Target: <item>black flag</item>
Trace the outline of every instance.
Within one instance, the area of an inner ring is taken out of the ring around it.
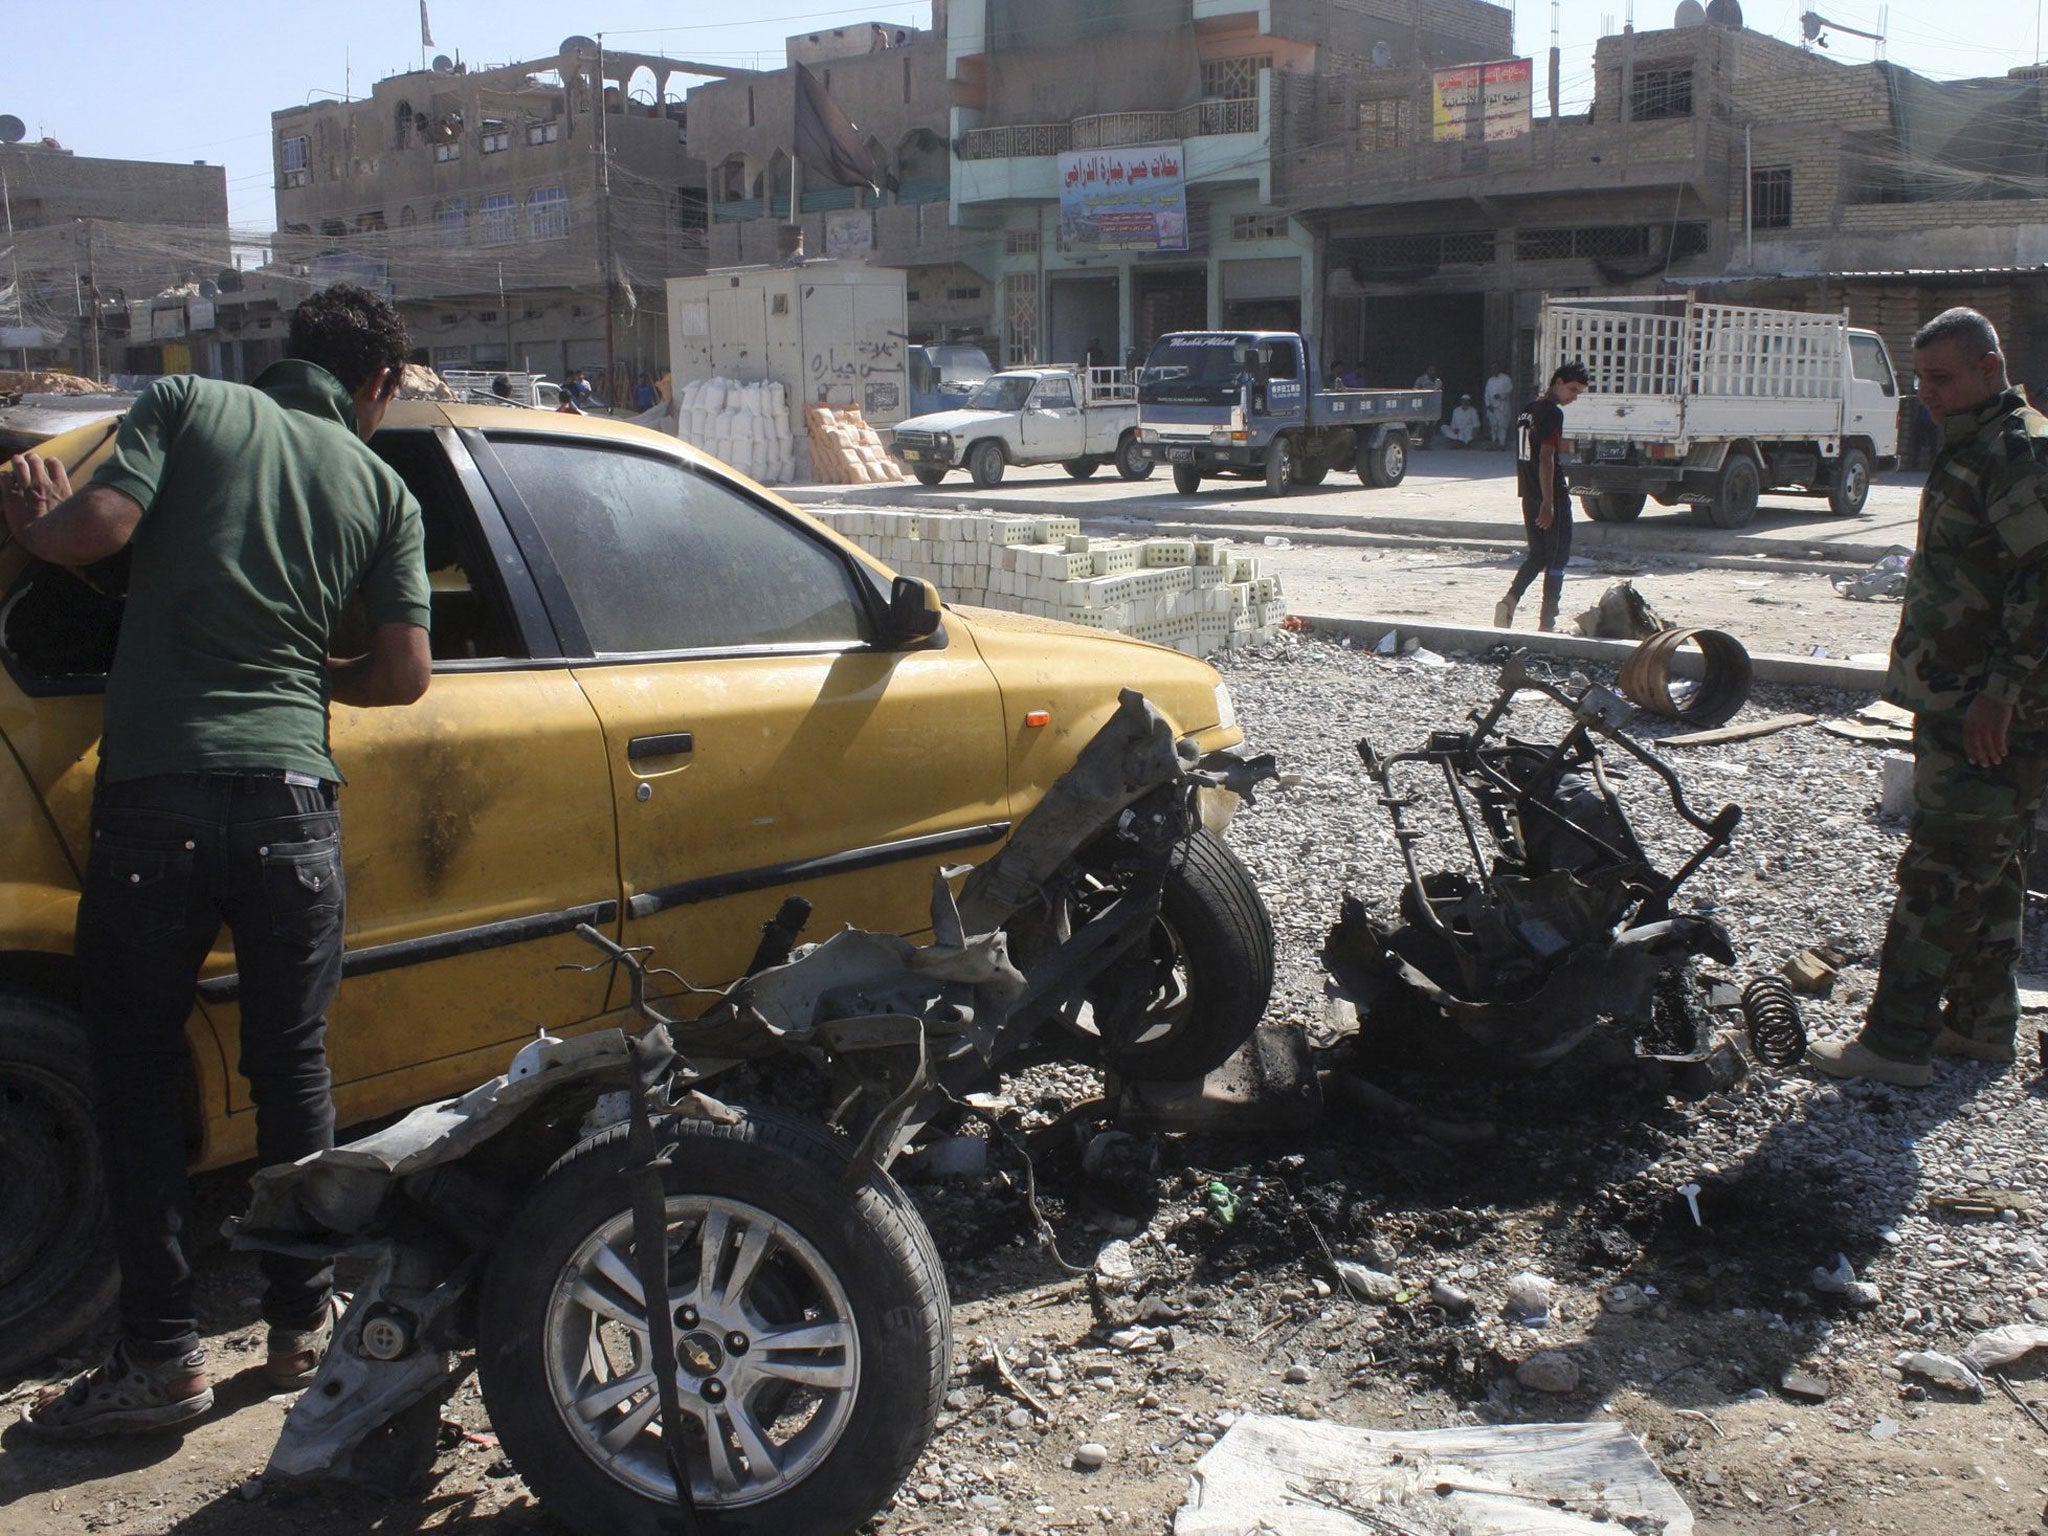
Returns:
[[[804,64],[794,64],[795,92],[795,154],[829,183],[842,186],[864,185],[879,194],[885,175],[861,137],[858,128]]]

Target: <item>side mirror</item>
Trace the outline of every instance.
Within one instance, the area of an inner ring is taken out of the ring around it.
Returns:
[[[888,637],[891,643],[898,645],[926,638],[937,630],[941,617],[941,599],[935,586],[927,581],[898,574],[892,584],[888,609]]]

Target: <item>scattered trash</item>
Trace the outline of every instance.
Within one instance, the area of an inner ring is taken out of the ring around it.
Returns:
[[[1553,1423],[1396,1432],[1255,1414],[1242,1416],[1197,1463],[1187,1500],[1175,1514],[1172,1536],[1240,1536],[1247,1531],[1284,1531],[1289,1536],[1360,1536],[1361,1531],[1402,1531],[1424,1536],[1453,1532],[1541,1531],[1544,1536],[1607,1536],[1622,1530],[1694,1536],[1694,1516],[1640,1444],[1619,1423]]]
[[[1824,1294],[1841,1296],[1850,1305],[1864,1307],[1876,1305],[1882,1298],[1881,1288],[1873,1282],[1859,1280],[1846,1255],[1838,1253],[1834,1269],[1815,1267],[1809,1277],[1813,1289]]]
[[[1970,1340],[1961,1353],[1961,1362],[1980,1376],[2018,1360],[2037,1349],[2048,1347],[2048,1326],[2037,1324],[2008,1324],[1979,1333]]]
[[[1781,1378],[1780,1387],[1787,1395],[1819,1401],[1823,1401],[1829,1397],[1830,1389],[1825,1381],[1812,1373],[1793,1368],[1785,1371]]]
[[[1399,637],[1397,632],[1393,630],[1387,630],[1380,638],[1373,648],[1376,654],[1389,656],[1397,654],[1399,645]]]
[[[1322,1090],[1306,1029],[1297,1020],[1258,1026],[1239,1049],[1206,1077],[1185,1081],[1127,1082],[1117,1106],[1118,1125],[1137,1131],[1185,1132],[1228,1128],[1237,1132],[1260,1126],[1299,1132],[1317,1123],[1322,1109]]]
[[[1397,1277],[1349,1260],[1337,1260],[1334,1265],[1338,1280],[1351,1294],[1367,1301],[1383,1304],[1394,1300],[1405,1289]]]
[[[1563,1395],[1576,1391],[1582,1375],[1577,1364],[1567,1353],[1548,1349],[1523,1360],[1516,1370],[1516,1381],[1525,1388],[1550,1394]]]
[[[1814,724],[1817,716],[1796,713],[1769,717],[1759,721],[1659,738],[1654,743],[1660,747],[1675,747],[1717,745],[1759,738],[1789,729]]]
[[[1263,540],[1264,547],[1282,550],[1290,549],[1293,547],[1290,539],[1282,536],[1272,535],[1266,535]]]
[[[1903,1371],[1919,1376],[1939,1386],[1964,1393],[1981,1400],[1984,1394],[1983,1384],[1977,1372],[1962,1360],[1950,1355],[1935,1351],[1917,1351],[1901,1354],[1894,1359],[1894,1365]]]
[[[1885,818],[1904,818],[1911,813],[1913,792],[1914,757],[1903,753],[1887,753],[1881,760],[1881,796],[1879,814]]]
[[[1695,1182],[1689,1182],[1679,1187],[1677,1193],[1685,1200],[1695,1228],[1703,1226],[1698,1200],[1702,1188]]]
[[[1963,1215],[2000,1216],[2009,1211],[2020,1214],[2031,1212],[2034,1206],[2028,1192],[1985,1185],[1975,1185],[1960,1191],[1936,1193],[1928,1196],[1926,1202],[1929,1207]]]
[[[1657,714],[1712,726],[1724,723],[1741,709],[1751,690],[1753,671],[1748,652],[1735,637],[1722,631],[1703,628],[1673,628],[1662,631],[1639,645],[1624,663],[1616,685],[1630,701]],[[1681,701],[1672,688],[1672,665],[1679,648],[1690,641],[1701,655],[1702,673],[1692,698]]]
[[[1432,1282],[1430,1293],[1432,1302],[1454,1316],[1466,1314],[1472,1310],[1473,1302],[1469,1293],[1444,1278]]]
[[[1228,1185],[1219,1180],[1211,1180],[1204,1186],[1203,1193],[1204,1206],[1208,1213],[1218,1224],[1227,1226],[1234,1223],[1239,1212],[1239,1203],[1237,1197]]]
[[[1792,1067],[1804,1059],[1807,1047],[1807,1034],[1796,998],[1787,982],[1779,976],[1763,976],[1752,979],[1742,991],[1741,1005],[1752,1053],[1765,1065],[1781,1069]]]
[[[1810,949],[1804,949],[1789,958],[1781,968],[1782,974],[1791,988],[1797,992],[1824,997],[1830,993],[1837,975],[1836,968]]]
[[[1895,546],[1876,562],[1854,577],[1831,577],[1831,585],[1838,595],[1855,600],[1903,597],[1913,552],[1904,546]]]
[[[1539,1274],[1526,1270],[1511,1278],[1504,1292],[1505,1306],[1510,1315],[1525,1323],[1535,1324],[1547,1319],[1554,1289],[1553,1282]]]
[[[1901,1426],[1897,1421],[1887,1417],[1879,1417],[1869,1430],[1869,1436],[1873,1441],[1884,1442],[1894,1437],[1900,1432]]]
[[[1590,637],[1629,640],[1645,640],[1672,626],[1654,611],[1647,600],[1634,587],[1632,582],[1624,580],[1610,586],[1594,606],[1578,617],[1576,623],[1580,634]]]
[[[1448,658],[1432,650],[1418,645],[1407,653],[1409,658],[1418,664],[1432,670],[1447,670],[1451,664]]]

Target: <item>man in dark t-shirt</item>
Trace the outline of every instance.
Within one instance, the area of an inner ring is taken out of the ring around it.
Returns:
[[[1505,596],[1495,607],[1495,627],[1511,628],[1518,601],[1540,574],[1544,582],[1538,629],[1553,632],[1561,600],[1563,574],[1571,551],[1571,509],[1561,457],[1564,424],[1563,412],[1589,385],[1585,366],[1570,361],[1555,369],[1545,393],[1525,405],[1516,420],[1517,480],[1528,551]]]
[[[39,1395],[22,1415],[29,1431],[58,1439],[168,1429],[206,1414],[214,1402],[197,1325],[192,1265],[196,1238],[179,1097],[197,974],[224,924],[232,932],[237,963],[240,1067],[250,1084],[260,1162],[287,1163],[332,1145],[333,1113],[325,1048],[326,1012],[340,983],[344,905],[336,767],[328,745],[328,705],[393,706],[414,702],[427,688],[429,602],[420,509],[395,472],[368,449],[411,350],[398,312],[367,290],[341,283],[307,299],[292,315],[287,355],[249,386],[184,376],[156,380],[127,413],[108,459],[75,495],[60,460],[23,453],[0,476],[0,509],[14,538],[39,560],[79,566],[128,550],[131,564],[124,616],[107,683],[89,852],[77,919],[78,1002],[96,1079],[96,1108],[121,1280],[121,1336],[103,1364]],[[334,1335],[333,1268],[320,1257],[264,1255],[267,1379],[281,1390],[307,1385]],[[335,659],[328,650],[345,606],[360,597],[371,625],[366,655]]]

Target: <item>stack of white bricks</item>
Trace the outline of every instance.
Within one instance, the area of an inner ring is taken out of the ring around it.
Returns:
[[[948,601],[1026,613],[1124,633],[1197,655],[1210,655],[1275,634],[1285,613],[1279,578],[1263,570],[1261,561],[1221,539],[1166,538],[1120,541],[1083,537],[1075,519],[977,513],[939,514],[870,510],[818,509],[816,517],[900,573],[931,581]]]

